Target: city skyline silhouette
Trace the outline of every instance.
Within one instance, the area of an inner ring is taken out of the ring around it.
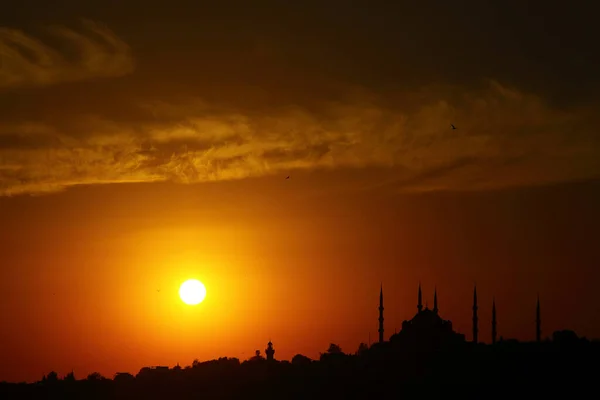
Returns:
[[[74,370],[62,376],[53,371],[31,384],[0,382],[0,394],[9,398],[53,396],[64,398],[78,398],[92,395],[104,398],[123,398],[142,395],[146,398],[162,398],[166,396],[194,397],[199,394],[222,397],[257,396],[261,391],[256,388],[266,384],[272,389],[260,396],[270,398],[279,398],[286,395],[334,398],[351,394],[363,396],[391,395],[394,385],[403,384],[426,383],[429,390],[439,390],[439,384],[493,384],[503,380],[510,387],[536,387],[539,393],[547,393],[548,386],[540,386],[540,380],[560,379],[581,385],[573,393],[583,389],[597,373],[598,368],[584,362],[592,362],[600,351],[600,340],[588,340],[569,330],[556,331],[550,337],[541,337],[541,309],[539,297],[536,304],[535,341],[521,342],[514,339],[495,339],[496,327],[495,298],[492,304],[492,344],[485,344],[478,340],[478,302],[476,286],[473,290],[472,339],[467,341],[464,335],[453,330],[451,321],[441,318],[436,287],[432,308],[423,305],[422,287],[419,282],[416,307],[417,311],[413,318],[403,321],[401,330],[385,340],[383,284],[380,288],[379,305],[379,340],[372,344],[360,343],[354,353],[345,351],[337,344],[331,343],[316,361],[298,353],[290,360],[275,359],[274,343],[270,339],[263,353],[259,348],[246,360],[228,357],[202,361],[196,359],[188,365],[142,367],[137,373],[119,372],[110,377],[94,372],[79,380]],[[350,386],[342,384],[343,379],[358,379],[362,382]],[[222,381],[236,379],[236,384],[223,386]],[[579,362],[575,367],[569,363],[574,361]],[[512,368],[507,376],[507,367]]]
[[[190,1],[24,0],[5,5],[0,15],[0,381],[13,397],[122,397],[194,397],[203,386],[208,397],[313,397],[322,389],[327,397],[396,397],[395,384],[491,383],[498,387],[539,382],[564,382],[578,388],[596,369],[583,367],[596,356],[600,327],[600,251],[600,53],[592,51],[600,32],[593,4],[500,0],[426,3],[410,1]]]
[[[576,332],[568,329],[560,329],[555,331],[550,335],[542,335],[541,308],[539,293],[535,306],[534,339],[528,340],[520,340],[513,338],[504,338],[501,333],[498,339],[498,331],[496,307],[496,300],[493,296],[491,307],[492,311],[489,323],[491,327],[491,336],[489,340],[480,340],[479,335],[479,329],[480,321],[478,317],[479,306],[477,294],[477,286],[473,286],[473,294],[471,335],[468,339],[466,334],[454,331],[451,320],[442,319],[439,309],[439,304],[436,285],[433,295],[433,307],[430,309],[423,293],[421,282],[419,282],[416,297],[416,314],[410,319],[403,320],[400,330],[394,328],[394,333],[385,335],[385,327],[383,282],[380,287],[378,314],[378,340],[371,342],[370,335],[367,343],[359,342],[355,356],[374,347],[378,351],[382,351],[382,346],[387,346],[387,352],[391,349],[400,349],[404,351],[419,352],[437,351],[454,347],[461,348],[466,345],[501,346],[506,343],[514,345],[520,343],[524,344],[533,343],[539,345],[563,341],[567,343],[590,343],[590,339],[578,336]],[[274,361],[275,350],[270,339],[264,352],[256,349],[253,356],[244,361],[261,360]],[[180,361],[174,366],[165,366],[159,365],[142,367],[137,375],[148,369],[169,371],[170,367],[175,370],[181,370]],[[326,353],[319,353],[322,361],[323,354],[332,353],[342,353],[341,347],[332,342]],[[104,375],[95,371],[87,374],[89,380],[107,379]],[[116,371],[112,377],[135,376],[132,372]],[[314,361],[310,357],[297,353],[291,360],[277,360],[289,362],[300,356],[307,361]],[[63,375],[63,380],[74,379],[74,369]],[[203,362],[211,362],[215,360],[200,360],[196,359],[188,365],[193,366]],[[48,373],[56,380],[60,375],[53,370]],[[593,337],[591,343],[600,346],[600,339]],[[46,382],[48,376],[44,373],[41,382]],[[243,361],[237,357],[225,356],[227,358]]]

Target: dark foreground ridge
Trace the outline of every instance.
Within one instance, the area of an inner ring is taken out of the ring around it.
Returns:
[[[111,380],[96,373],[91,374],[85,379],[77,380],[72,372],[60,380],[54,371],[38,382],[29,384],[0,383],[0,399],[127,399],[298,398],[302,399],[355,398],[391,398],[459,395],[463,398],[486,398],[501,394],[514,397],[518,392],[536,396],[564,393],[572,396],[594,390],[600,371],[600,341],[577,337],[575,332],[567,330],[554,332],[551,338],[541,339],[541,315],[539,297],[536,305],[535,342],[497,339],[496,308],[492,303],[492,344],[479,343],[477,291],[473,293],[473,321],[471,342],[453,330],[451,321],[443,319],[439,314],[437,291],[434,295],[433,310],[423,306],[421,290],[419,286],[417,312],[412,319],[403,322],[401,331],[384,340],[383,291],[380,292],[379,319],[379,341],[371,346],[361,343],[354,354],[346,354],[334,343],[315,361],[297,353],[290,361],[276,361],[273,343],[268,343],[264,358],[257,349],[255,356],[242,362],[233,357],[203,362],[195,360],[190,367],[143,367],[137,374],[117,373]]]
[[[453,348],[428,351],[401,351],[388,342],[371,346],[361,346],[355,355],[344,354],[338,346],[331,345],[328,351],[322,354],[319,361],[313,361],[301,355],[296,355],[291,362],[266,359],[259,355],[241,363],[236,358],[225,358],[204,362],[196,362],[191,366],[170,368],[166,367],[142,368],[136,376],[120,372],[111,380],[94,373],[82,380],[76,380],[71,373],[61,380],[52,372],[40,382],[29,384],[0,383],[0,399],[126,399],[299,398],[393,398],[410,397],[425,394],[459,394],[463,397],[481,398],[500,393],[512,393],[551,394],[558,388],[567,390],[571,395],[591,389],[600,371],[597,361],[600,354],[600,343],[578,338],[570,332],[558,332],[552,341],[539,343],[499,342],[494,345],[476,345],[469,343]]]

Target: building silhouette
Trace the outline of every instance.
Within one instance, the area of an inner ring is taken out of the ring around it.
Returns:
[[[273,347],[273,345],[271,341],[269,341],[268,344],[267,348],[265,351],[266,355],[266,359],[269,361],[273,361],[274,359],[274,355],[275,351]]]
[[[421,285],[419,281],[418,294],[418,301],[417,308],[419,313],[421,312],[423,308],[422,303],[422,294]]]
[[[541,342],[541,317],[540,306],[539,293],[537,297],[536,314],[536,342]]]
[[[417,313],[412,319],[403,321],[401,330],[390,337],[390,344],[416,350],[423,350],[440,348],[465,342],[464,335],[458,333],[453,330],[451,321],[442,319],[439,313],[437,294],[437,289],[434,294],[434,306],[432,310],[427,307],[423,308],[422,301],[422,291],[421,286],[419,283],[418,296]]]
[[[474,288],[473,306],[472,311],[473,309],[472,322],[472,339],[473,343],[477,344],[478,342],[478,317],[477,310],[478,312],[477,298],[477,294],[476,285]]]
[[[433,309],[429,309],[427,305],[423,306],[423,297],[421,283],[418,284],[417,313],[412,319],[403,321],[401,330],[390,336],[389,342],[396,345],[408,346],[414,349],[429,347],[433,348],[466,342],[464,334],[458,333],[453,330],[451,321],[440,318],[437,288],[434,289]],[[477,288],[475,284],[473,292],[472,319],[472,344],[479,344],[479,328]],[[492,301],[491,330],[491,343],[495,345],[498,341],[497,318],[495,296]],[[383,291],[381,286],[380,293],[379,318],[379,343],[384,343]],[[536,312],[536,342],[541,342],[541,316],[539,295],[538,294]],[[504,341],[501,336],[500,342]]]
[[[379,335],[379,343],[383,343],[384,341],[384,318],[383,313],[384,309],[383,296],[382,284],[380,290],[380,295],[379,316],[379,327],[378,331]]]
[[[491,333],[492,337],[492,344],[496,344],[497,332],[497,328],[496,313],[495,298],[493,298],[492,311],[492,329]]]

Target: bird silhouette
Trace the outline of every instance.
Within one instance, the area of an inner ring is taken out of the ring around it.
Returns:
[[[454,131],[454,129],[458,129],[452,124],[451,123],[451,127]]]
[[[286,180],[289,180],[290,178],[290,176],[288,176],[287,175]]]

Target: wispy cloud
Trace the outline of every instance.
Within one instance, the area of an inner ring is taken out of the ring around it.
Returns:
[[[94,78],[117,77],[131,73],[134,69],[134,61],[129,46],[124,42],[108,28],[97,23],[87,20],[82,20],[83,30],[77,31],[69,28],[56,26],[49,29],[50,33],[61,42],[56,46],[52,46],[21,31],[0,26],[0,87],[39,86],[49,85],[65,82],[81,81]]]
[[[411,105],[400,108],[369,95],[369,100],[323,104],[318,114],[299,107],[285,107],[250,113],[210,105],[200,99],[188,99],[177,103],[147,102],[139,105],[155,118],[153,123],[119,123],[102,118],[78,117],[82,132],[62,132],[55,127],[28,123],[0,126],[0,193],[4,195],[56,191],[73,185],[127,182],[169,181],[190,183],[258,177],[295,169],[362,167],[389,167],[398,171],[398,178],[382,184],[409,191],[482,189],[558,182],[596,177],[600,171],[600,142],[594,132],[595,114],[582,110],[561,111],[553,109],[537,96],[491,82],[485,89],[467,92],[458,88],[425,88],[417,93],[408,93],[406,98],[413,100]],[[455,124],[458,129],[452,130],[449,124]]]

